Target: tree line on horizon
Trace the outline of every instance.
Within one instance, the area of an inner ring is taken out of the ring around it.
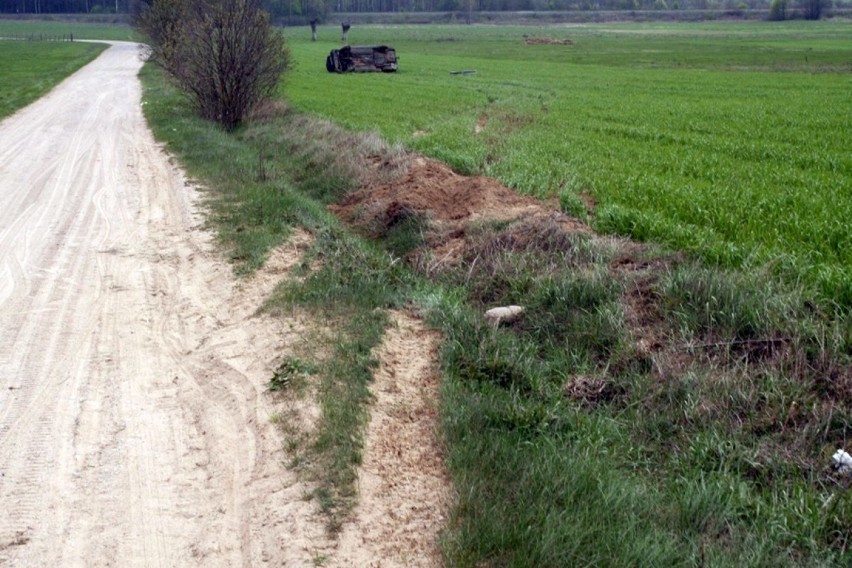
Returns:
[[[315,18],[322,22],[332,13],[412,13],[529,11],[642,10],[722,10],[775,9],[774,14],[784,16],[794,9],[799,9],[801,17],[808,19],[819,19],[830,6],[831,0],[263,0],[261,4],[274,20],[304,23]],[[105,14],[109,13],[130,14],[141,0],[0,0],[0,13],[23,14],[69,14],[84,13]],[[839,5],[848,4],[847,0],[833,0]]]

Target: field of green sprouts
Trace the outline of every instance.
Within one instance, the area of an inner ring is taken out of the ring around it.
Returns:
[[[852,22],[830,22],[564,25],[547,27],[437,26],[354,26],[349,35],[351,44],[391,44],[401,57],[398,74],[332,75],[323,69],[327,51],[340,45],[340,27],[320,27],[318,43],[310,42],[308,27],[284,30],[296,64],[281,90],[294,107],[324,116],[355,130],[377,130],[390,139],[446,161],[459,171],[494,176],[523,192],[544,197],[558,196],[565,210],[584,216],[588,204],[594,204],[593,225],[602,230],[660,242],[698,254],[712,265],[767,267],[786,279],[802,281],[825,299],[852,306],[852,42]],[[573,45],[525,45],[524,36],[572,39]],[[476,70],[473,75],[452,75],[459,70]]]
[[[104,50],[105,46],[92,43],[0,40],[0,115],[1,119],[39,98],[72,73],[92,60]]]
[[[74,39],[94,39],[131,41],[138,37],[129,25],[109,24],[76,20],[26,20],[0,19],[0,37],[13,38],[28,38],[41,39],[58,38],[73,36]]]

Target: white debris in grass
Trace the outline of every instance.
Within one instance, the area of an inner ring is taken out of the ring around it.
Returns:
[[[832,457],[835,467],[839,473],[847,475],[852,473],[852,455],[841,449],[838,449]]]

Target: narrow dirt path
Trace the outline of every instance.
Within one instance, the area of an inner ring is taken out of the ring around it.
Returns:
[[[302,485],[281,464],[281,439],[268,417],[275,411],[264,391],[275,359],[295,331],[292,322],[250,317],[258,303],[236,287],[229,268],[217,258],[199,224],[193,191],[155,143],[141,115],[138,47],[133,44],[115,44],[93,63],[78,72],[43,99],[0,124],[0,566],[311,566],[329,544]]]

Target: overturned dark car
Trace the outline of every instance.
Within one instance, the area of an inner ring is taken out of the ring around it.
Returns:
[[[327,58],[326,65],[328,71],[341,73],[346,72],[394,72],[398,69],[396,52],[393,48],[386,46],[346,46],[340,49],[333,49]]]

